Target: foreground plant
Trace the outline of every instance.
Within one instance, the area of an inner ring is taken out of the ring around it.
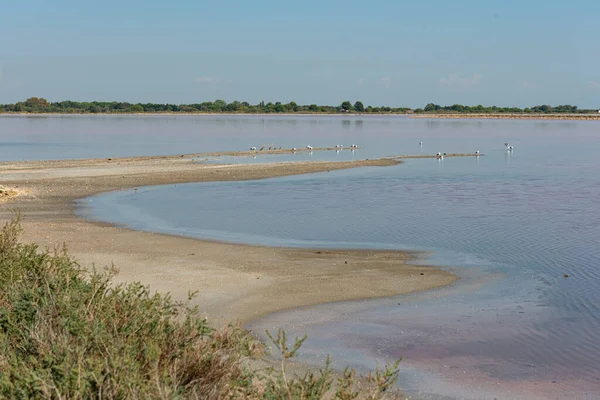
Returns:
[[[20,244],[21,223],[19,215],[5,225],[0,234],[0,398],[88,398],[125,399],[155,398],[168,399],[186,398],[205,399],[238,398],[259,399],[382,398],[391,388],[397,376],[397,364],[362,380],[356,378],[355,372],[346,372],[336,380],[328,362],[323,370],[300,375],[288,373],[287,364],[297,353],[306,337],[297,340],[290,346],[283,331],[269,335],[279,354],[279,367],[260,369],[252,366],[251,360],[264,360],[264,346],[238,325],[230,325],[219,330],[212,329],[194,306],[172,300],[169,295],[154,293],[139,283],[118,286],[112,280],[117,271],[114,267],[101,271],[84,269],[68,255],[66,247],[52,251],[41,251],[35,244]]]

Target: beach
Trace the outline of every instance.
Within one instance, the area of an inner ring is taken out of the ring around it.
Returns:
[[[244,323],[273,312],[299,307],[339,301],[385,297],[442,287],[453,284],[458,278],[450,273],[430,266],[414,265],[409,262],[424,256],[414,252],[359,250],[325,250],[253,246],[223,243],[131,230],[107,224],[87,221],[75,215],[74,201],[104,192],[127,189],[134,190],[142,186],[202,182],[250,180],[363,167],[383,167],[400,164],[401,160],[389,158],[335,162],[287,162],[244,165],[236,164],[203,164],[196,161],[199,156],[238,155],[251,155],[253,152],[222,152],[165,156],[0,163],[1,183],[11,194],[0,199],[0,214],[3,222],[8,221],[17,209],[23,214],[24,241],[52,249],[66,244],[69,252],[84,268],[103,268],[113,265],[120,270],[115,281],[120,283],[139,281],[157,291],[171,293],[174,299],[185,300],[190,292],[197,292],[194,302],[205,316],[218,325],[237,320]]]

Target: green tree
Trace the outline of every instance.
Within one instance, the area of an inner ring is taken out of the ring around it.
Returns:
[[[430,103],[425,106],[424,111],[428,112],[435,111],[439,110],[441,108],[440,106],[433,103]]]
[[[297,103],[293,102],[288,103],[286,106],[287,111],[290,111],[294,112],[298,111],[298,107]]]
[[[350,101],[343,101],[340,107],[345,111],[350,111],[352,109],[352,105]]]
[[[365,110],[365,108],[362,102],[360,101],[356,101],[354,105],[354,110],[357,112],[364,112]]]
[[[211,107],[211,111],[221,112],[224,111],[224,110],[227,105],[227,103],[223,100],[215,100],[212,105]]]

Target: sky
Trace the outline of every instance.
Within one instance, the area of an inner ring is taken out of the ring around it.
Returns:
[[[160,103],[196,103],[218,99],[256,102],[294,101],[300,104],[339,104],[346,99],[372,105],[423,107],[426,103],[513,106],[573,104],[585,108],[600,108],[600,2],[596,0],[533,0],[475,1],[329,0],[279,1],[128,0],[78,1],[63,0],[0,1],[0,103],[13,103],[34,96],[50,100],[155,102]]]

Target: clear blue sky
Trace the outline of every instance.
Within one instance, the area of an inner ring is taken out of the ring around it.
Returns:
[[[176,0],[105,0],[101,1],[41,0],[17,1],[2,0],[0,15],[0,103],[12,103],[34,95],[52,100],[86,100],[187,103],[218,99],[248,101],[295,101],[301,104],[338,104],[344,100],[362,100],[365,104],[419,107],[429,102],[495,105],[575,104],[584,107],[600,107],[600,0],[584,0],[424,1],[378,0],[231,1]]]

